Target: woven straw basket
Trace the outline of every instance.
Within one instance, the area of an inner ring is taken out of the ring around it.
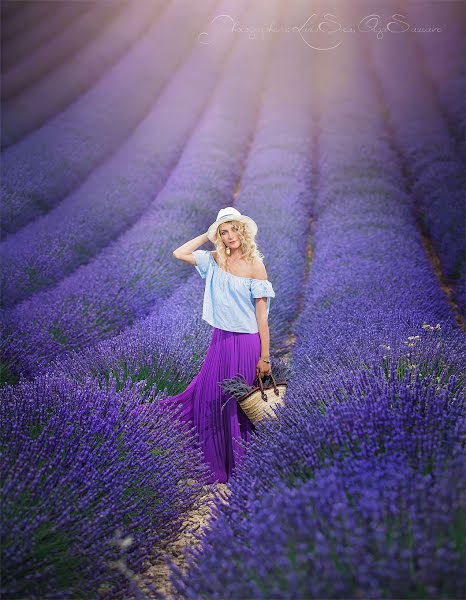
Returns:
[[[264,418],[269,417],[276,418],[274,410],[277,405],[283,403],[283,397],[286,391],[287,385],[286,381],[280,381],[276,382],[271,371],[270,375],[272,379],[273,385],[264,386],[258,369],[253,383],[254,389],[249,392],[244,396],[238,399],[238,404],[252,422],[257,423]],[[256,381],[260,385],[256,386]]]

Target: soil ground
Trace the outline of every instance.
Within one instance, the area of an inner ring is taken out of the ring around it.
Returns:
[[[212,500],[215,493],[210,485],[203,486],[208,493],[207,499],[205,503],[199,510],[189,513],[185,520],[187,528],[180,537],[159,560],[146,571],[143,575],[144,581],[154,584],[161,595],[162,593],[166,600],[174,600],[178,598],[169,580],[169,570],[163,558],[167,554],[181,571],[185,571],[185,550],[189,547],[193,547],[197,541],[192,532],[199,534],[208,523],[213,505]],[[216,483],[218,490],[225,494],[229,493],[228,484]]]

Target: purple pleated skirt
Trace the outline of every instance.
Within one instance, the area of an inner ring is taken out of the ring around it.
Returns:
[[[239,374],[243,375],[249,385],[253,385],[257,363],[260,357],[261,347],[259,333],[240,333],[213,328],[212,338],[201,369],[184,391],[174,396],[169,396],[161,401],[160,406],[182,405],[176,414],[177,418],[191,427],[195,427],[198,443],[203,452],[204,458],[212,473],[208,483],[225,483],[229,481],[233,472],[239,465],[244,455],[244,450],[238,443],[239,438],[249,443],[251,434],[255,428],[235,399],[226,397],[218,383]]]

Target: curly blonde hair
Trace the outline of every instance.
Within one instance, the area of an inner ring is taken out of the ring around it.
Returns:
[[[225,221],[232,224],[236,228],[241,246],[242,256],[248,262],[252,263],[255,258],[263,263],[264,256],[257,246],[255,240],[245,222],[235,220]],[[214,236],[213,242],[216,248],[218,261],[219,266],[225,270],[228,256],[226,252],[226,248],[220,236],[219,229],[225,222],[218,226]]]

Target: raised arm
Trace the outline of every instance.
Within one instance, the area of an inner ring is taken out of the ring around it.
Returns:
[[[196,262],[192,252],[199,248],[203,244],[207,242],[208,240],[207,232],[206,232],[190,240],[179,247],[173,251],[173,256],[178,259],[186,262],[194,266],[196,265]]]

